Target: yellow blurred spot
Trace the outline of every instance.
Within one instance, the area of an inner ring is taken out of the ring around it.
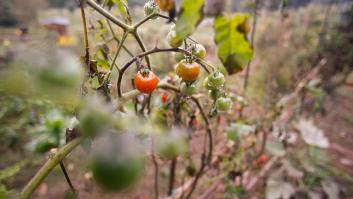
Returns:
[[[6,46],[10,46],[11,45],[11,41],[7,39],[6,38],[3,42],[3,45]]]
[[[59,36],[57,43],[60,46],[71,46],[75,44],[75,40],[72,36],[62,35],[63,36]]]

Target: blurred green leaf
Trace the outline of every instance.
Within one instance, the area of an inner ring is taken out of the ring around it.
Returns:
[[[128,7],[128,3],[127,0],[113,0],[113,1],[117,6],[121,14],[124,19],[125,22],[129,24],[131,24],[132,21],[131,18]]]
[[[88,80],[88,81],[91,87],[91,88],[96,89],[100,88],[103,84],[104,83],[100,82],[98,77],[96,76],[93,77]]]
[[[231,16],[217,16],[214,21],[215,39],[218,48],[217,51],[218,56],[230,75],[242,71],[248,61],[252,58],[253,52],[251,48],[249,43],[243,33],[238,31],[238,26],[246,22],[249,15],[247,14],[238,13]]]
[[[0,185],[0,199],[7,199],[7,191],[5,186],[1,184]]]
[[[24,161],[21,161],[0,171],[0,181],[5,180],[9,178],[14,176],[15,175],[26,165],[27,165],[28,161],[26,160],[22,160]]]
[[[181,4],[180,13],[178,20],[177,20],[175,29],[176,31],[176,39],[177,41],[181,41],[185,39],[188,36],[192,34],[196,27],[201,21],[203,17],[203,11],[202,13],[205,0],[183,0]]]
[[[235,141],[236,140],[243,136],[246,136],[250,134],[251,133],[255,132],[255,127],[250,125],[244,124],[239,122],[237,123],[231,123],[227,128],[226,130],[228,139]]]

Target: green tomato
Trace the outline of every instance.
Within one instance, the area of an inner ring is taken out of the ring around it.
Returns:
[[[182,82],[180,86],[180,89],[183,94],[191,96],[189,95],[191,95],[195,93],[196,93],[196,88],[195,84],[192,84],[188,85],[187,83],[183,82]]]
[[[94,109],[90,109],[88,110],[83,110],[80,114],[80,126],[82,133],[88,136],[95,136],[101,133],[106,127],[110,125],[110,120],[108,115],[104,112],[99,110]]]
[[[195,45],[192,50],[195,56],[196,56],[201,59],[204,59],[206,55],[206,51],[205,47],[201,44],[195,44]]]
[[[160,13],[160,9],[159,8],[154,2],[155,1],[148,1],[144,6],[144,10],[145,16],[148,16],[152,14],[156,14]],[[156,16],[151,19],[155,19],[159,17],[157,16]]]
[[[209,84],[209,79],[210,78],[206,77],[203,82],[203,86],[208,90],[216,90],[217,88],[212,86],[212,85]]]
[[[179,62],[185,58],[184,54],[180,52],[175,52],[174,54],[174,58],[176,62]]]
[[[216,100],[221,96],[221,92],[218,90],[209,90],[208,92],[208,96],[214,100]]]
[[[131,140],[134,140],[130,133],[121,133],[113,132],[110,134],[106,134],[100,137],[94,141],[92,145],[91,156],[89,164],[91,170],[93,175],[93,178],[97,184],[107,191],[120,191],[129,187],[135,183],[139,179],[143,172],[144,162],[142,157],[138,149],[139,143]]]
[[[170,46],[176,48],[181,46],[183,42],[182,40],[178,40],[177,38],[176,31],[172,30],[168,33],[167,37],[167,41]]]
[[[220,72],[216,71],[218,72],[215,72],[208,77],[208,83],[211,87],[218,88],[223,86],[225,81],[225,79],[224,75]]]
[[[93,175],[93,177],[97,183],[105,189],[109,191],[118,191],[128,187],[134,183],[139,178],[142,173],[143,167],[143,160],[139,159],[132,158],[118,161],[111,160],[97,157],[91,161],[91,168]]]
[[[166,159],[172,159],[178,156],[178,155],[182,155],[186,153],[187,151],[187,143],[186,138],[177,133],[181,133],[179,132],[178,132],[174,131],[167,135],[161,135],[163,136],[157,138],[156,141],[156,148],[157,153],[161,158]]]
[[[225,111],[229,110],[232,106],[232,104],[233,104],[231,99],[227,97],[221,97],[217,99],[216,102],[216,106],[217,110],[221,111]]]

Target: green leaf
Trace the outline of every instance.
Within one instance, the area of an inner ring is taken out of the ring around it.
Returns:
[[[98,80],[100,79],[96,76],[93,77],[88,80],[88,81],[91,87],[91,88],[96,89],[100,88],[103,84],[104,83]]]
[[[253,52],[248,41],[247,40],[245,35],[238,30],[238,26],[246,22],[249,16],[248,14],[238,13],[231,16],[220,16],[216,17],[214,23],[215,37],[215,41],[217,45],[217,53],[222,63],[223,63],[229,74],[233,74],[242,71],[248,61],[252,58]]]
[[[24,160],[22,161],[21,161],[0,171],[0,181],[5,180],[15,175],[26,165],[27,165],[28,161]]]
[[[128,3],[127,0],[113,0],[113,1],[117,6],[120,12],[126,23],[131,24],[132,20],[130,15],[128,7]]]
[[[99,66],[98,69],[99,72],[108,72],[110,70],[110,66],[108,60],[104,59],[97,59],[97,65]]]
[[[201,21],[203,17],[203,8],[205,1],[206,0],[183,0],[181,4],[181,8],[179,17],[176,23],[176,28],[175,26],[176,34],[176,40],[180,41],[184,40],[187,36],[191,35],[197,26]]]
[[[255,127],[250,125],[244,124],[239,122],[237,123],[231,123],[227,128],[226,130],[228,139],[235,141],[236,140],[241,137],[249,135],[251,133],[255,132]]]

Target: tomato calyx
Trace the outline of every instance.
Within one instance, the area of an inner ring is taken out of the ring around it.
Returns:
[[[148,77],[148,76],[150,72],[150,70],[146,67],[144,67],[139,71],[143,77]]]

